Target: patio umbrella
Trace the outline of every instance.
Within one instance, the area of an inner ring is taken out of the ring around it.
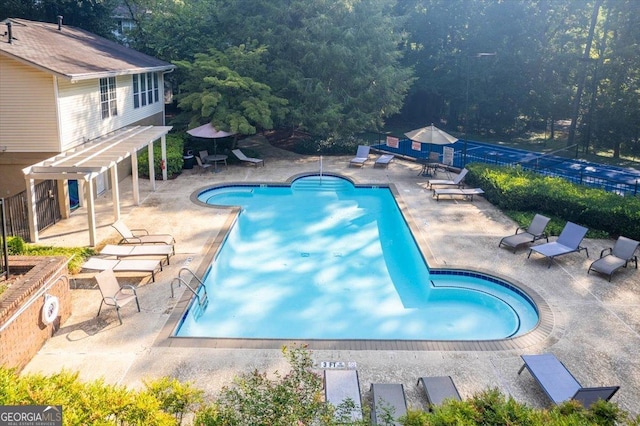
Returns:
[[[211,125],[211,122],[187,131],[188,134],[195,137],[214,140],[214,155],[217,155],[217,144],[216,139],[222,138],[235,135],[235,133],[226,132],[224,131],[218,130]]]
[[[445,145],[455,143],[458,139],[431,124],[430,126],[421,128],[405,133],[405,134],[410,140],[418,142],[439,145]]]

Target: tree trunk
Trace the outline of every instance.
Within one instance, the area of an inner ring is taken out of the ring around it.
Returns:
[[[583,63],[579,65],[579,71],[578,84],[572,110],[572,114],[571,121],[567,143],[567,147],[571,147],[575,142],[575,134],[578,118],[582,94],[585,84],[587,67],[590,59],[590,53],[597,21],[599,10],[604,0],[597,0],[594,5],[594,9],[591,18],[591,23],[582,60]]]

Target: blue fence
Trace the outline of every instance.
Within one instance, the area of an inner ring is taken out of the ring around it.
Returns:
[[[559,177],[574,183],[601,189],[624,196],[640,196],[640,171],[632,168],[624,168],[577,160],[551,155],[544,155],[529,151],[512,148],[506,148],[474,141],[459,141],[448,146],[454,148],[453,167],[461,168],[468,163],[475,162],[513,167],[517,166],[543,175]],[[418,160],[427,158],[430,152],[437,152],[442,160],[443,146],[437,145],[422,144],[420,151],[413,150],[411,141],[407,139],[399,140],[398,148],[389,147],[385,144],[372,145],[374,149]]]

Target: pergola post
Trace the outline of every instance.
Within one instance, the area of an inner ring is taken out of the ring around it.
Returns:
[[[167,164],[166,143],[166,137],[164,134],[161,138],[161,148],[162,168],[161,166],[162,172],[162,176],[164,182],[168,179],[167,173]]]
[[[138,170],[137,151],[134,151],[131,155],[132,177],[132,189],[134,202],[136,205],[140,205],[139,187]]]
[[[110,172],[111,184],[113,208],[114,222],[120,220],[120,205],[119,184],[117,167],[117,163],[113,163],[110,168]]]
[[[89,234],[90,246],[95,247],[97,239],[96,236],[97,231],[96,230],[95,205],[94,194],[94,180],[97,175],[92,173],[89,177],[85,186],[85,196],[87,203],[87,210],[88,222]]]
[[[152,189],[154,192],[156,188],[155,185],[155,170],[154,165],[153,146],[153,142],[152,142],[147,145],[148,153],[149,178],[151,182]]]
[[[28,211],[29,230],[30,238],[30,242],[35,243],[39,241],[38,229],[37,220],[36,203],[35,196],[35,183],[34,179],[26,179],[26,190],[27,202],[29,206]]]

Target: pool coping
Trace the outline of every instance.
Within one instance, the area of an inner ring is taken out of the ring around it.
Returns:
[[[445,268],[438,268],[429,266],[430,270],[445,271],[455,271],[475,273],[509,283],[525,294],[535,303],[539,317],[538,324],[530,331],[522,335],[504,339],[482,340],[395,340],[349,339],[334,340],[322,339],[265,339],[180,337],[172,335],[191,301],[193,293],[185,291],[172,309],[168,318],[154,342],[152,346],[161,347],[243,348],[248,349],[277,349],[295,344],[302,344],[312,350],[380,350],[435,351],[494,351],[521,350],[541,342],[549,338],[554,328],[554,315],[549,305],[536,291],[515,279],[501,276],[492,272],[481,269],[470,269],[461,265],[450,265]],[[230,211],[222,227],[216,236],[207,241],[207,251],[198,267],[194,272],[198,277],[202,277],[217,254],[242,209],[236,206],[212,206],[198,200],[198,195],[204,191],[210,189],[233,186],[289,186],[297,179],[309,176],[319,176],[321,173],[303,173],[294,175],[282,183],[276,182],[227,182],[204,186],[192,192],[190,200],[200,206]],[[358,183],[349,177],[336,173],[326,173],[322,175],[339,177],[350,182],[356,187],[364,187],[389,188],[410,230],[423,258],[428,265],[435,265],[435,259],[425,253],[429,252],[418,238],[420,234],[418,226],[405,202],[393,183],[375,184]]]

